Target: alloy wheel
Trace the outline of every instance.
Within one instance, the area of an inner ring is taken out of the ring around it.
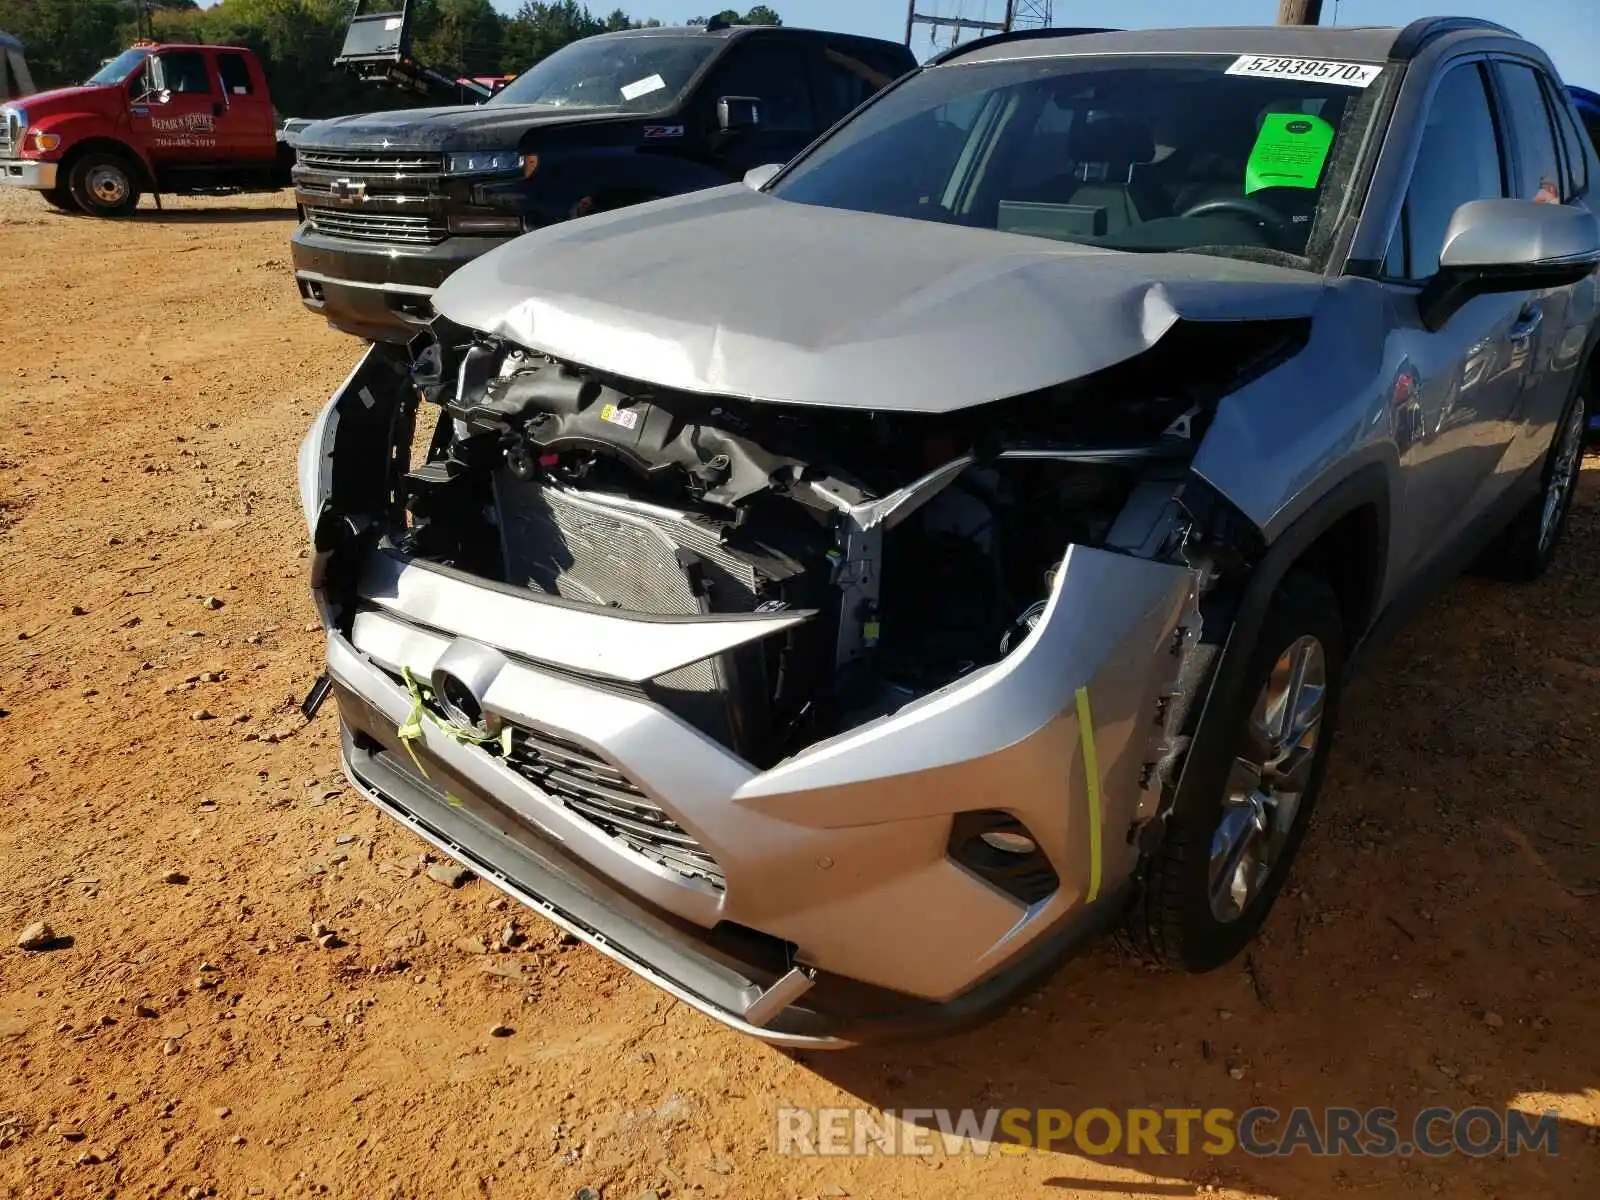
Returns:
[[[1211,841],[1209,868],[1209,896],[1213,915],[1224,924],[1239,919],[1261,894],[1276,864],[1281,860],[1310,778],[1326,703],[1327,689],[1326,653],[1320,640],[1310,635],[1299,637],[1280,655],[1251,712],[1244,738],[1231,769],[1222,817]]]

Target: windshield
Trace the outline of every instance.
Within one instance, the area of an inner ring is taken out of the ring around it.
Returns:
[[[724,42],[700,36],[638,36],[626,37],[594,37],[569,44],[532,67],[489,100],[488,104],[527,104],[646,113],[667,109],[677,98],[700,68]]]
[[[1374,112],[1384,70],[1377,66],[1231,56],[1143,56],[1135,55],[958,64],[933,68],[895,88],[801,160],[771,190],[785,200],[1134,251],[1204,250],[1238,257],[1304,261],[1321,228],[1334,222],[1348,186],[1349,160]]]
[[[127,49],[109,62],[87,81],[90,85],[106,85],[119,84],[126,81],[140,69],[145,61],[148,51],[141,49]]]

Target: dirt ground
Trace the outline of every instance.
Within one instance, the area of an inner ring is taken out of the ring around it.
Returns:
[[[293,458],[308,419],[354,363],[359,347],[300,310],[288,265],[286,201],[189,202],[121,224],[60,216],[29,195],[0,197],[0,777],[0,1189],[5,1196],[370,1196],[657,1197],[1320,1197],[1587,1198],[1600,1194],[1600,819],[1593,788],[1600,689],[1600,462],[1593,458],[1566,547],[1548,579],[1525,590],[1463,580],[1373,663],[1348,699],[1324,803],[1296,875],[1251,960],[1198,979],[1148,970],[1109,941],[1073,962],[1002,1020],[959,1037],[831,1055],[788,1056],[728,1032],[507,904],[480,880],[450,891],[419,869],[424,848],[341,785],[331,705],[307,726],[295,706],[320,669]],[[1393,1107],[1406,1119],[1428,1105],[1559,1110],[1558,1154],[1430,1159],[1032,1153],[861,1159],[780,1157],[774,1150],[778,1104],[877,1107]],[[41,919],[57,933],[56,949],[24,953],[17,935]],[[509,922],[524,941],[495,950]]]

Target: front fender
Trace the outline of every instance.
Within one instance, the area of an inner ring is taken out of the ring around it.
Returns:
[[[147,152],[127,138],[120,123],[109,127],[103,116],[90,113],[68,113],[42,117],[37,125],[30,126],[30,132],[35,129],[60,135],[63,141],[58,149],[43,157],[43,161],[64,162],[77,152],[93,148],[115,149],[137,161],[148,180],[154,180],[155,174],[153,163]]]

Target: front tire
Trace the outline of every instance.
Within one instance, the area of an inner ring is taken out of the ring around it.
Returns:
[[[71,197],[84,212],[93,216],[111,218],[124,217],[135,211],[141,195],[136,168],[124,156],[103,152],[91,152],[76,160],[70,168],[68,182]]]
[[[40,193],[47,204],[58,211],[66,213],[77,213],[81,211],[71,193],[69,186],[59,181],[56,186]]]
[[[1253,940],[1282,887],[1309,823],[1332,743],[1346,653],[1344,629],[1338,599],[1320,575],[1292,569],[1273,596],[1241,687],[1228,702],[1222,737],[1193,744],[1184,774],[1221,781],[1205,793],[1180,798],[1161,844],[1148,862],[1143,891],[1130,916],[1132,938],[1146,953],[1162,963],[1195,972],[1211,971],[1233,959]]]
[[[1503,582],[1532,583],[1544,574],[1553,559],[1569,518],[1581,469],[1593,383],[1586,379],[1576,390],[1558,424],[1541,477],[1541,491],[1524,506],[1477,563],[1478,572]]]

